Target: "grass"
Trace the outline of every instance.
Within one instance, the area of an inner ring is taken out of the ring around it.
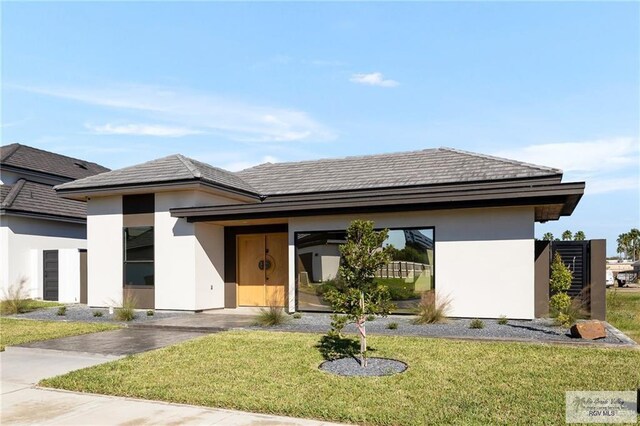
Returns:
[[[272,326],[279,325],[285,323],[289,319],[283,308],[278,306],[273,305],[266,308],[261,308],[259,313],[256,316],[255,321],[256,325],[267,326]]]
[[[607,290],[607,321],[640,344],[640,292],[623,292],[614,290]]]
[[[33,311],[39,309],[62,306],[62,304],[57,302],[52,301],[48,301],[29,299],[23,299],[20,303],[19,309],[20,313],[24,313]],[[15,314],[15,301],[3,300],[0,303],[0,314],[5,315]]]
[[[415,324],[429,324],[445,322],[447,318],[447,314],[450,308],[451,301],[447,296],[438,300],[433,289],[422,294],[420,302],[416,310],[416,317],[414,321]]]
[[[474,424],[565,424],[565,390],[634,390],[640,383],[640,352],[632,350],[567,347],[518,343],[457,341],[410,337],[370,336],[371,356],[395,358],[408,363],[409,369],[404,374],[375,378],[349,378],[336,376],[317,370],[323,358],[318,349],[321,335],[259,331],[233,331],[211,335],[170,347],[137,355],[42,381],[40,385],[64,389],[250,411],[371,425]]]
[[[90,333],[120,328],[117,326],[108,324],[80,323],[53,321],[40,321],[5,318],[0,318],[0,351],[4,351],[6,345],[7,346],[30,342]]]

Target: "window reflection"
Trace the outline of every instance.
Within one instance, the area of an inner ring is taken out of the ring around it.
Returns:
[[[392,261],[377,272],[376,281],[387,286],[396,307],[395,312],[411,312],[418,304],[423,293],[434,289],[434,247],[433,228],[424,229],[408,229],[390,230],[384,245],[390,247]],[[296,234],[297,270],[297,294],[298,310],[330,311],[330,307],[322,295],[330,288],[335,286],[340,264],[340,255],[339,246],[346,242],[346,233],[342,231],[331,231],[329,232],[318,232],[300,233]]]

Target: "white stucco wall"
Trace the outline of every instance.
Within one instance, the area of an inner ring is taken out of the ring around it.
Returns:
[[[353,218],[373,220],[376,227],[385,228],[420,227],[435,227],[435,284],[438,298],[449,297],[451,301],[450,316],[463,317],[496,318],[503,314],[510,318],[534,318],[534,209],[530,206],[509,208],[493,208],[357,215],[324,216],[313,218],[293,218],[289,220],[290,265],[295,265],[293,242],[295,232],[319,230],[334,230],[345,229]],[[295,276],[294,269],[290,266],[289,284],[290,310],[294,307]]]
[[[30,297],[42,299],[43,295],[43,250],[59,250],[59,302],[79,302],[79,254],[78,249],[86,248],[86,234],[85,225],[39,219],[14,216],[2,216],[0,223],[0,287],[4,293],[11,287],[15,285],[24,277],[27,281],[26,286]]]
[[[123,231],[122,200],[120,196],[111,196],[109,197],[92,197],[87,204],[87,271],[88,277],[87,302],[89,306],[116,306],[122,302],[123,274]]]
[[[155,304],[157,309],[202,310],[224,308],[224,228],[216,225],[188,223],[185,219],[172,218],[168,209],[178,207],[231,204],[232,200],[211,194],[193,191],[157,192],[155,199]]]

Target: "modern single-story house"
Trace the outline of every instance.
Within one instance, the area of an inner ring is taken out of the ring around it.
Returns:
[[[52,186],[110,170],[97,164],[15,143],[0,147],[0,297],[24,280],[24,290],[30,297],[65,302],[81,302],[86,294],[81,284],[84,272],[84,261],[86,257],[86,203],[82,201],[59,198]]]
[[[541,293],[535,274],[534,224],[571,215],[584,192],[584,182],[562,183],[562,170],[447,148],[438,148],[419,151],[321,160],[260,165],[234,173],[179,155],[174,155],[58,185],[55,189],[62,198],[87,201],[88,275],[88,305],[107,306],[121,301],[125,293],[134,295],[140,307],[195,311],[249,306],[284,305],[289,312],[327,310],[321,294],[333,282],[338,264],[336,245],[344,238],[344,231],[353,219],[373,220],[376,227],[390,229],[388,244],[393,245],[393,265],[380,272],[379,279],[388,285],[400,311],[416,304],[422,292],[435,288],[437,298],[449,297],[451,304],[450,316],[532,318],[542,314],[537,304]]]

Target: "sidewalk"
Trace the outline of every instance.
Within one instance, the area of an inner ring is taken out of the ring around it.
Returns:
[[[33,386],[42,379],[121,358],[120,357],[26,348],[8,347],[6,351],[0,353],[1,379],[0,384],[1,394],[0,424],[5,425],[116,425],[124,424],[139,425],[256,425],[317,426],[334,424],[319,421],[249,413],[239,411],[209,408],[125,398],[45,389]]]

